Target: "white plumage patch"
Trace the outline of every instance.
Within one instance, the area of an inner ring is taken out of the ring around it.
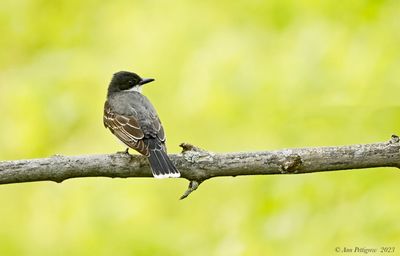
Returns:
[[[128,90],[125,91],[135,91],[141,93],[142,93],[142,85],[135,85],[135,86]]]

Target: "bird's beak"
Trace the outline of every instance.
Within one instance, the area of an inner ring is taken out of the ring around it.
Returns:
[[[139,85],[143,85],[147,83],[149,83],[155,80],[156,79],[150,78],[143,78],[139,83]]]

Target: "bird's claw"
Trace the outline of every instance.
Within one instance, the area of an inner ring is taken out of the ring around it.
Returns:
[[[130,157],[129,148],[126,148],[126,150],[122,151],[118,151],[117,154],[120,154],[129,155]]]

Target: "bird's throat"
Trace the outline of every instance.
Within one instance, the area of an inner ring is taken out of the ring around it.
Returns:
[[[140,93],[142,93],[142,86],[138,85],[133,87],[130,89],[126,91],[128,91],[132,92],[133,91]]]

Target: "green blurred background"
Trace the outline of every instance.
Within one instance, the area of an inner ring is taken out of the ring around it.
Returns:
[[[0,4],[0,111],[1,115],[0,160],[48,157],[53,154],[75,155],[117,152],[123,148],[102,125],[102,114],[107,85],[113,73],[120,70],[129,70],[157,80],[143,90],[158,110],[166,130],[170,153],[178,153],[180,142],[189,142],[214,152],[267,150],[294,147],[333,145],[387,141],[392,133],[400,133],[400,34],[400,1],[317,1],[313,0],[159,1],[2,0]],[[123,179],[91,178],[68,180],[59,185],[48,182],[0,185],[0,255],[308,255],[336,255],[335,246],[362,247],[400,246],[399,169],[388,169],[287,176],[262,176],[212,179],[206,182],[185,201],[177,200],[188,184],[185,180]]]

